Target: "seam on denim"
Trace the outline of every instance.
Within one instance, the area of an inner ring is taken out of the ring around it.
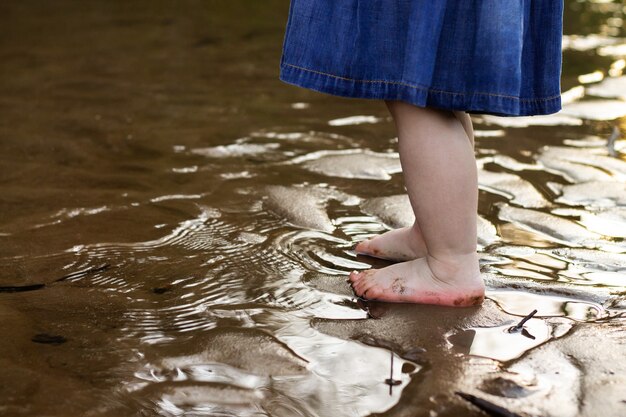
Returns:
[[[417,89],[453,95],[483,95],[501,97],[513,99],[521,101],[542,101],[553,100],[560,97],[561,94],[549,97],[541,98],[528,99],[512,96],[492,93],[480,92],[466,93],[468,92],[452,92],[443,90],[435,89],[428,87],[410,84],[398,81],[378,80],[361,80],[345,77],[323,72],[302,67],[287,63],[284,63],[285,66],[289,66],[301,70],[319,74],[339,79],[350,81],[366,83],[378,83],[395,84]]]

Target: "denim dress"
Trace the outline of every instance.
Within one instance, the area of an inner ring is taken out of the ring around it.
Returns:
[[[561,110],[561,87],[563,0],[291,0],[282,49],[279,79],[287,83],[332,95],[370,99],[401,100],[420,107],[430,107],[503,116],[518,116],[550,114]]]

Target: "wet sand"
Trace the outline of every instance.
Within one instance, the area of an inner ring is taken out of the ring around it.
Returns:
[[[367,302],[356,299],[345,279],[351,270],[385,266],[386,262],[353,254],[355,242],[413,221],[403,187],[392,122],[382,102],[333,97],[285,85],[278,80],[278,66],[288,6],[287,1],[79,2],[14,1],[0,5],[0,259],[0,332],[0,415],[15,416],[180,416],[481,416],[485,413],[456,393],[465,393],[523,416],[626,416],[625,312],[626,278],[626,132],[624,8],[620,2],[566,2],[563,75],[564,107],[559,114],[521,119],[473,115],[480,189],[477,246],[488,291],[484,306],[466,309]],[[517,326],[534,309],[537,314]]]

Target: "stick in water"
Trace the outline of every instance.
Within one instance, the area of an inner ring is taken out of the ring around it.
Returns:
[[[390,397],[392,394],[392,387],[401,384],[401,380],[394,380],[393,377],[393,365],[394,355],[392,350],[391,353],[391,361],[390,378],[386,379],[385,383],[389,385],[389,391]]]
[[[518,323],[513,329],[513,330],[518,331],[522,329],[524,324],[534,316],[537,312],[537,310],[535,309]]]

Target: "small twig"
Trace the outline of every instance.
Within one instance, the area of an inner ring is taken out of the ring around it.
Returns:
[[[393,351],[391,351],[391,359],[390,372],[389,385],[390,397],[392,394],[392,389],[394,380],[393,379],[393,362],[394,358]]]
[[[535,309],[529,314],[525,317],[514,327],[513,328],[514,331],[521,331],[525,323],[533,317],[537,312],[537,310]]]
[[[457,391],[455,394],[474,405],[488,414],[492,416],[499,417],[523,417],[518,414],[510,411],[502,407],[488,401],[484,399],[477,397],[473,395]]]
[[[390,378],[386,379],[385,382],[389,387],[389,391],[390,397],[392,394],[392,387],[401,384],[401,380],[394,380],[393,377],[393,366],[394,354],[392,350],[391,353],[391,361]]]

